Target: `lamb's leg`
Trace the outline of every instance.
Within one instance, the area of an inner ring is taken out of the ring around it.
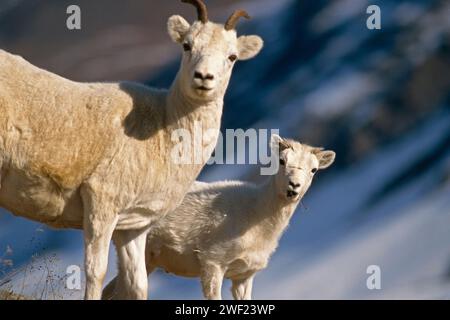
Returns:
[[[113,241],[116,246],[119,262],[119,273],[117,279],[114,299],[133,299],[146,300],[148,291],[148,283],[146,265],[145,260],[146,230],[142,230],[138,231],[134,230],[125,230],[123,231],[116,231],[113,236]]]
[[[116,287],[117,277],[114,278],[114,279],[109,282],[107,286],[103,289],[102,296],[102,300],[112,300],[115,296],[115,291]]]
[[[232,289],[231,287],[232,294],[235,300],[251,300],[253,282],[254,276],[248,277],[250,278],[239,280],[233,280],[232,283]]]
[[[222,298],[221,292],[224,273],[221,267],[213,263],[209,263],[202,266],[202,270],[201,279],[203,290],[204,297],[209,300],[221,300]]]

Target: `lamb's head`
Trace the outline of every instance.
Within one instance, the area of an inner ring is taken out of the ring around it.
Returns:
[[[313,178],[318,170],[325,169],[329,167],[334,162],[335,156],[335,152],[313,147],[288,139],[284,139],[277,135],[272,135],[271,140],[271,144],[272,152],[278,152],[280,164],[278,172],[275,177],[277,191],[279,196],[288,200],[295,202],[302,198],[310,186]]]
[[[208,21],[206,6],[202,0],[181,0],[196,6],[198,13],[198,20],[191,25],[183,17],[176,15],[169,18],[168,25],[169,34],[174,41],[180,44],[184,52],[181,66],[178,75],[178,81],[181,81],[181,90],[188,96],[195,99],[213,100],[224,95],[227,88],[234,64],[238,60],[247,60],[257,55],[264,45],[261,38],[257,36],[242,36],[238,37],[235,28],[238,21],[241,17],[250,18],[245,11],[239,10],[232,15],[224,25]]]

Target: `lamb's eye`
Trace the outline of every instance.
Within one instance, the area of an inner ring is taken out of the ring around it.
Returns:
[[[317,168],[313,168],[311,171],[313,174],[317,172],[319,170]]]
[[[279,161],[280,165],[284,165],[283,166],[285,165],[285,160],[284,159],[280,159]]]
[[[183,46],[184,51],[191,51],[192,49],[191,45],[188,43],[184,43]]]
[[[233,54],[229,56],[229,60],[232,62],[236,61],[238,57],[237,56],[236,54]]]

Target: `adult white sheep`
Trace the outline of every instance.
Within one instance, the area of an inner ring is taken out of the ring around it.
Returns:
[[[171,151],[179,141],[172,141],[172,132],[179,129],[193,133],[194,123],[199,123],[209,135],[205,145],[214,147],[219,131],[224,97],[235,61],[249,59],[256,55],[262,47],[262,40],[256,36],[237,37],[235,26],[240,17],[249,17],[244,11],[234,12],[225,25],[208,22],[206,6],[201,0],[182,0],[197,7],[199,19],[191,25],[181,16],[171,16],[168,21],[168,31],[173,40],[182,45],[184,52],[180,69],[174,82],[169,90],[158,90],[134,83],[76,83],[35,67],[19,57],[0,50],[0,206],[15,214],[59,228],[83,228],[85,240],[86,299],[99,299],[107,266],[109,244],[112,237],[117,248],[119,260],[127,259],[127,264],[119,263],[124,276],[122,281],[124,297],[147,299],[147,278],[145,268],[145,232],[150,224],[178,206],[205,163],[179,164],[170,158]]]
[[[272,135],[272,152],[279,152],[280,165],[277,173],[259,185],[245,182],[231,181],[212,183],[195,183],[178,208],[157,222],[149,231],[146,252],[146,264],[148,273],[159,267],[177,275],[188,277],[201,277],[204,296],[208,299],[221,299],[221,289],[223,278],[232,279],[232,293],[235,299],[251,299],[253,278],[256,273],[265,268],[292,216],[298,204],[310,186],[316,171],[329,167],[334,162],[335,152],[327,151]],[[120,289],[115,289],[116,279],[104,289],[103,299],[113,299]]]

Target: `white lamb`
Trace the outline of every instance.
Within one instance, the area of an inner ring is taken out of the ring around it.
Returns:
[[[265,183],[258,185],[246,182],[230,181],[211,183],[195,182],[179,207],[162,219],[152,228],[147,236],[146,263],[148,275],[158,267],[176,275],[188,277],[201,277],[205,299],[221,299],[221,286],[224,278],[232,280],[232,294],[235,299],[251,299],[253,277],[257,272],[265,268],[292,216],[298,204],[310,186],[315,173],[330,166],[334,162],[335,152],[327,151],[273,135],[271,143],[273,152],[279,152],[280,166],[277,174],[269,178]],[[103,299],[115,298],[115,279],[104,289]]]
[[[160,90],[129,82],[111,83],[82,83],[74,82],[38,68],[19,57],[0,50],[0,206],[15,214],[59,228],[72,228],[83,229],[85,242],[86,299],[101,299],[103,279],[106,273],[110,240],[115,242],[120,262],[120,270],[124,275],[121,283],[123,299],[147,299],[147,277],[145,263],[146,232],[152,223],[177,207],[207,160],[193,161],[181,164],[173,160],[172,153],[179,143],[172,135],[181,130],[193,136],[197,123],[208,135],[200,142],[206,150],[212,150],[219,134],[224,96],[236,61],[249,59],[255,56],[263,46],[263,40],[256,36],[237,36],[235,26],[239,19],[248,16],[243,10],[236,11],[224,25],[208,21],[206,5],[200,0],[182,0],[197,7],[199,21],[190,24],[178,14],[168,19],[168,31],[171,37],[184,51],[179,71],[170,89]],[[197,143],[188,143],[187,149]]]

